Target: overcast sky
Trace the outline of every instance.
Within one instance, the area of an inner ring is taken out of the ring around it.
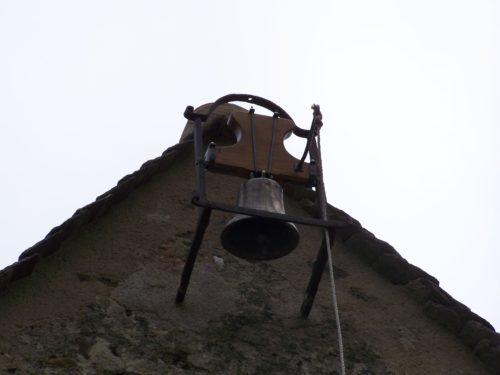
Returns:
[[[182,114],[186,105],[201,105],[229,93],[249,93],[265,97],[284,107],[302,128],[310,125],[312,103],[320,103],[325,118],[322,136],[328,202],[348,212],[378,237],[392,244],[406,259],[438,278],[443,288],[500,329],[500,197],[500,109],[500,5],[493,1],[239,1],[0,1],[0,159],[2,167],[0,190],[0,269],[14,262],[22,251],[43,238],[48,231],[114,185],[121,178],[178,141],[185,123]],[[295,154],[299,155],[303,144],[296,144]]]

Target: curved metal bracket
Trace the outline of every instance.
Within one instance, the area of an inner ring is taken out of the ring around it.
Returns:
[[[294,124],[294,127],[292,131],[295,135],[306,139],[309,136],[310,130],[300,128],[295,123],[290,115],[282,108],[270,100],[258,96],[247,94],[228,94],[216,100],[210,107],[207,113],[204,114],[196,113],[192,106],[188,106],[184,112],[184,116],[186,119],[194,121],[198,116],[204,122],[216,108],[223,104],[234,102],[244,102],[260,106],[274,113],[279,117],[291,120]]]

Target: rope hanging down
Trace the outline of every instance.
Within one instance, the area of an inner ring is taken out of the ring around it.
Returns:
[[[334,312],[338,337],[339,352],[340,360],[341,374],[345,375],[345,365],[343,343],[338,306],[336,293],[336,289],[333,269],[332,250],[334,246],[330,242],[330,237],[327,229],[323,227],[323,233],[326,245],[328,259],[329,273],[331,286],[332,298]],[[317,136],[318,152],[317,158],[318,176],[318,180],[317,189],[319,189],[318,193],[322,195],[323,199],[321,201],[321,217],[323,220],[327,220],[326,193],[323,181],[323,173],[321,155],[321,146],[320,131],[322,124],[322,116],[319,105],[312,105],[313,112],[313,122],[312,126],[314,133],[312,137]]]

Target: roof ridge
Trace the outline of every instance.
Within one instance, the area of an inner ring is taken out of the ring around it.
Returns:
[[[79,229],[88,223],[95,219],[105,215],[112,206],[126,198],[134,189],[144,184],[150,180],[152,176],[166,169],[171,165],[178,154],[187,151],[192,143],[192,141],[185,141],[169,148],[159,157],[145,162],[141,166],[138,170],[125,176],[118,181],[117,185],[106,192],[97,197],[95,201],[81,208],[77,209],[71,217],[58,226],[50,230],[46,237],[21,253],[17,261],[0,271],[0,291],[4,290],[10,283],[29,275],[38,261],[52,254],[59,249],[61,243],[72,235]]]

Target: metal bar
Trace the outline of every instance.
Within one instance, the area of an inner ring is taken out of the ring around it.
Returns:
[[[307,318],[311,310],[318,288],[328,258],[325,238],[324,236],[315,261],[313,267],[310,278],[302,304],[300,309],[300,313],[302,317]],[[330,231],[330,236],[333,241],[334,239],[335,231]]]
[[[256,134],[255,115],[255,111],[253,107],[252,107],[249,112],[251,119],[251,130],[252,148],[253,168],[254,173],[258,172],[257,171],[257,164],[256,159],[257,155],[256,144]]]
[[[295,171],[302,171],[302,167],[304,163],[308,153],[310,152],[310,146],[315,134],[314,133],[315,128],[314,123],[311,125],[311,129],[308,135],[305,148],[303,154],[301,158],[295,167]]]
[[[206,198],[205,169],[204,164],[204,157],[202,148],[203,146],[202,121],[200,117],[196,117],[194,127],[193,133],[194,137],[195,158],[196,176],[196,183],[197,195],[204,199]]]
[[[215,209],[222,211],[251,216],[255,216],[277,220],[312,226],[327,228],[346,228],[350,227],[355,228],[353,224],[343,222],[336,220],[324,220],[315,218],[301,217],[286,214],[282,214],[260,210],[222,203],[205,200],[195,196],[192,200],[192,203],[197,206],[206,208]]]
[[[313,139],[310,145],[310,151],[311,159],[315,160],[318,166],[317,170],[316,191],[316,196],[317,210],[322,219],[326,219],[327,215],[326,210],[327,205],[326,196],[321,165],[321,156],[319,153],[318,147],[315,139]]]
[[[275,142],[276,134],[275,136],[276,130],[277,115],[276,112],[273,116],[272,131],[272,135],[270,147],[268,155],[268,163],[267,172],[270,177],[272,173],[271,168],[272,170],[272,162],[275,144]]]
[[[323,237],[322,244],[319,251],[311,274],[310,279],[300,311],[302,316],[306,318],[310,313],[325,266],[330,257],[330,247],[335,243],[335,229],[329,230],[323,229]],[[316,188],[317,196],[318,212],[323,220],[327,220],[327,206],[326,193],[323,178],[322,164],[319,134],[318,132],[318,144],[313,138],[310,147],[311,158],[315,158],[318,165],[318,175]],[[339,343],[341,354],[341,361],[343,364],[342,343],[342,337],[340,331],[333,276],[333,270],[331,270],[332,284],[332,290],[337,323],[337,327],[339,332]],[[321,121],[321,114],[319,111],[319,106],[314,106],[315,114],[315,120]],[[330,263],[330,268],[334,265]]]
[[[303,155],[300,160],[295,169],[297,171],[302,171],[302,166],[307,156],[310,151],[311,143],[315,143],[314,137],[318,134],[318,130],[322,125],[322,116],[319,105],[313,105],[312,108],[314,110],[313,114],[313,118],[310,130],[307,137],[307,140]],[[311,157],[312,159],[312,154]]]
[[[186,260],[181,278],[180,286],[179,286],[176,297],[176,303],[182,303],[184,299],[198,252],[206,229],[208,225],[211,212],[210,208],[202,207],[198,209],[198,218],[196,230],[191,245],[188,256]],[[206,198],[205,168],[204,164],[202,127],[202,120],[199,116],[196,117],[193,131],[194,139],[195,164],[196,170],[196,194],[204,199]]]
[[[280,117],[288,119],[293,120],[289,114],[282,108],[276,104],[267,99],[258,96],[246,94],[230,94],[220,98],[213,103],[205,116],[207,118],[216,108],[222,104],[237,101],[245,102],[263,107],[274,113],[278,113]]]
[[[306,318],[309,314],[313,304],[322,275],[328,259],[328,252],[327,254],[329,244],[326,243],[326,237],[324,233],[321,246],[316,258],[311,274],[309,282],[300,311],[302,317]],[[317,194],[317,209],[319,214],[323,220],[327,220],[326,203],[326,195],[323,178],[321,164],[322,161],[318,146],[315,139],[313,138],[310,143],[310,147],[309,151],[312,159],[315,159],[318,163],[318,172],[316,190]],[[333,228],[329,231],[330,243],[333,244],[335,240],[335,232]]]
[[[191,275],[198,252],[202,242],[205,231],[209,223],[210,216],[211,212],[211,208],[202,208],[200,213],[198,219],[196,230],[190,249],[188,256],[185,263],[181,278],[181,282],[177,291],[176,299],[176,303],[182,303],[185,297],[186,292],[188,287]]]

